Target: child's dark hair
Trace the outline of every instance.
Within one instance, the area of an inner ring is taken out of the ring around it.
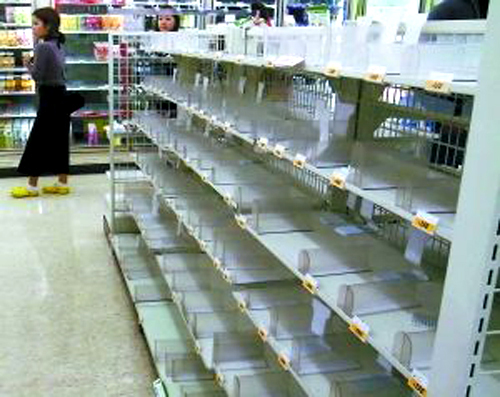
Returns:
[[[48,29],[48,36],[45,38],[48,40],[56,40],[58,43],[58,45],[65,43],[65,35],[60,32],[60,17],[58,12],[54,9],[50,7],[43,7],[45,8],[40,8],[34,11],[33,16],[41,21]]]

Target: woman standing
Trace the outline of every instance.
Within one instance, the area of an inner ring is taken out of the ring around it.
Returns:
[[[48,7],[36,10],[33,15],[34,19],[33,31],[37,44],[34,51],[34,58],[25,64],[36,83],[38,102],[38,109],[35,121],[18,168],[20,173],[29,177],[27,186],[14,188],[11,193],[15,198],[34,197],[39,195],[38,178],[42,175],[58,175],[58,182],[52,186],[42,188],[43,192],[49,194],[67,194],[71,191],[68,186],[69,160],[69,136],[70,114],[83,105],[81,97],[70,97],[66,95],[65,61],[62,45],[66,42],[64,35],[59,31],[60,23],[59,14],[53,9]]]

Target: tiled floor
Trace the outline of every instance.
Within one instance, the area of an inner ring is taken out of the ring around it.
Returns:
[[[109,185],[104,175],[75,177],[72,181],[75,191],[68,197],[44,197],[20,200],[11,199],[7,193],[11,186],[26,183],[21,179],[0,179],[0,397],[44,396],[61,397],[150,396],[153,373],[145,346],[117,269],[110,260],[109,250],[102,231],[102,216],[105,210],[104,195]]]

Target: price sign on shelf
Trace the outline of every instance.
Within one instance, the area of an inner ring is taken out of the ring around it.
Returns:
[[[306,156],[303,155],[299,153],[297,153],[293,161],[293,165],[298,168],[304,168],[304,167],[306,163]]]
[[[354,316],[351,321],[351,323],[349,326],[349,330],[359,339],[364,343],[366,343],[368,339],[370,330],[369,326],[356,316]]]
[[[258,330],[258,334],[261,340],[265,342],[266,340],[267,342],[268,335],[268,331],[264,328],[263,327],[259,327]]]
[[[224,376],[220,373],[216,373],[215,378],[216,383],[220,385],[221,387],[224,383]]]
[[[411,377],[408,380],[408,385],[411,389],[415,391],[419,397],[427,397],[428,380],[427,379],[424,375],[419,372],[415,370],[414,370]]]
[[[237,224],[240,228],[245,229],[247,225],[247,220],[245,216],[241,215],[236,215],[235,218]]]
[[[216,258],[214,258],[212,264],[213,262],[214,267],[217,269],[221,269],[222,264],[220,259]]]
[[[412,218],[412,226],[430,235],[434,235],[437,229],[439,221],[439,218],[423,211],[418,211],[416,215]]]
[[[313,279],[315,278],[309,274],[308,274],[306,275],[305,275],[302,281],[302,285],[306,290],[312,294],[316,294],[318,288],[318,284],[317,280]]]
[[[342,169],[344,170],[340,170],[334,171],[330,177],[330,185],[345,191],[346,186],[346,182],[349,170],[347,169]]]
[[[341,64],[337,62],[332,62],[327,65],[324,70],[324,74],[329,77],[338,78],[341,76]]]
[[[245,301],[243,300],[238,300],[238,307],[241,312],[244,313],[247,311],[247,305]]]
[[[277,144],[274,149],[273,152],[274,155],[279,158],[283,158],[284,154],[285,154],[286,148],[283,146],[279,144]]]
[[[289,370],[290,368],[290,359],[283,353],[278,356],[278,362],[283,369],[285,370]]]
[[[427,91],[439,93],[447,94],[451,93],[451,84],[453,80],[453,74],[447,73],[442,73],[432,72],[429,78],[425,83],[425,90]]]
[[[269,143],[268,138],[262,137],[261,137],[257,139],[256,144],[257,148],[258,148],[263,151],[266,151]]]
[[[386,75],[386,67],[382,66],[371,65],[368,69],[364,76],[364,80],[375,83],[383,83],[385,79]]]

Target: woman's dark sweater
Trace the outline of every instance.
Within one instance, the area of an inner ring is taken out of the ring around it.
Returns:
[[[34,55],[34,59],[32,63],[28,64],[29,71],[38,86],[64,86],[66,82],[65,71],[65,58],[63,50],[56,40],[48,40],[46,41],[40,42],[35,46]]]

